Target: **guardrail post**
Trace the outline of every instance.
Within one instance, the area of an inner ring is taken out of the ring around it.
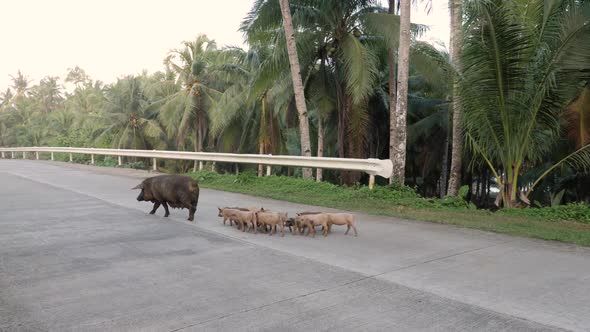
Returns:
[[[1,153],[1,157],[4,158],[5,158],[5,153],[3,150]]]
[[[54,161],[54,152],[51,152],[51,160]]]
[[[194,160],[193,167],[193,172],[196,172],[197,170],[197,162],[198,164],[197,160]]]
[[[35,152],[36,154],[36,160],[39,160],[39,152]]]
[[[266,170],[266,176],[270,176],[271,174],[271,166],[269,165],[267,165]],[[268,154],[268,156],[272,156],[272,154]]]
[[[214,162],[216,161],[212,162],[212,166],[211,169],[214,173],[215,172],[215,168],[216,162]]]
[[[69,155],[69,161],[72,162],[73,162],[73,156],[71,152]]]
[[[26,159],[26,153],[27,152],[23,151],[23,159]]]
[[[118,156],[118,166],[122,166],[122,157],[120,156]]]
[[[200,171],[203,170],[203,161],[199,161],[199,169]]]
[[[15,157],[14,152],[11,152],[11,158],[14,159],[15,159]]]
[[[91,154],[91,164],[94,165],[95,163],[94,154]]]
[[[152,169],[153,171],[157,171],[157,160],[156,158],[152,158]]]
[[[369,189],[372,190],[373,190],[375,181],[375,175],[371,174],[369,178]]]
[[[239,175],[239,164],[236,164],[235,167],[235,171],[236,175]]]

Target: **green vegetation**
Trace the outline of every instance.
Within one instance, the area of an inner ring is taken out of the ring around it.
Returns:
[[[318,183],[305,179],[282,176],[258,177],[253,172],[244,172],[237,175],[223,175],[209,171],[200,171],[189,175],[199,180],[201,187],[247,194],[298,203],[329,207],[372,214],[382,215],[441,223],[482,230],[549,240],[553,240],[590,246],[590,207],[585,204],[573,204],[554,207],[519,209],[506,209],[495,212],[475,209],[467,204],[462,198],[452,197],[441,199],[420,197],[412,188],[396,186],[380,186],[372,190],[365,186],[345,187],[327,183]]]
[[[12,86],[0,94],[0,146],[44,146],[103,147],[284,155],[309,155],[330,157],[394,159],[396,179],[412,188],[390,186],[381,178],[373,192],[364,187],[369,177],[359,172],[324,170],[314,175],[324,183],[301,182],[302,169],[284,167],[275,171],[283,177],[258,178],[243,172],[235,179],[209,174],[203,185],[291,200],[448,223],[477,228],[581,243],[571,232],[585,234],[590,196],[590,13],[589,0],[453,0],[453,62],[446,50],[418,40],[426,26],[412,25],[400,40],[400,24],[409,24],[406,15],[401,21],[395,0],[388,9],[371,0],[281,0],[284,9],[289,5],[297,44],[288,52],[283,23],[285,16],[278,0],[256,0],[241,25],[247,48],[219,47],[211,37],[200,35],[163,55],[162,71],[125,76],[110,84],[94,80],[80,68],[69,69],[63,83],[59,77],[45,77],[36,84],[19,70],[12,78]],[[191,161],[160,160],[157,166],[160,171],[184,173],[195,167]],[[297,57],[303,86],[295,91],[289,64]],[[151,160],[124,158],[125,167],[152,167]],[[243,171],[244,165],[220,164],[216,168],[221,172]],[[98,157],[95,163],[111,167],[116,162],[109,157]],[[89,163],[89,156],[75,156],[74,162]],[[454,197],[444,198],[448,182]],[[493,189],[499,190],[501,200],[494,201]],[[483,209],[496,209],[496,205],[507,209],[494,213]],[[409,0],[400,1],[406,13]],[[409,50],[410,61],[400,60]],[[395,78],[396,68],[405,75]],[[68,160],[69,156],[59,155],[57,160]]]

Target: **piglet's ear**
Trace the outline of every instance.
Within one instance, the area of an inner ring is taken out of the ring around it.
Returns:
[[[136,186],[131,189],[133,190],[138,189],[142,189],[144,188],[144,184],[142,183],[141,183]]]

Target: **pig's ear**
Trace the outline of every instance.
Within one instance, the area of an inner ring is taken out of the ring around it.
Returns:
[[[144,188],[144,184],[142,183],[139,184],[133,188],[131,189],[133,190],[138,189],[142,189]]]

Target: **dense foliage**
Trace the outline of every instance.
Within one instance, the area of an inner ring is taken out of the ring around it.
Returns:
[[[465,196],[435,200],[420,197],[441,196],[441,182],[448,178],[450,130],[453,67],[446,52],[417,40],[425,27],[417,25],[412,28],[408,104],[406,183],[417,191],[382,186],[371,192],[359,188],[353,195],[366,195],[404,206],[492,206],[496,187],[505,205],[555,206],[573,202],[587,202],[590,198],[590,179],[585,172],[590,164],[590,50],[590,1],[574,0],[532,1],[464,0],[462,63],[459,101],[463,106],[466,147],[462,182]],[[45,77],[36,84],[20,71],[12,78],[13,86],[0,94],[0,146],[80,146],[276,154],[300,154],[299,127],[278,0],[257,0],[241,26],[249,49],[220,46],[203,34],[164,55],[162,71],[127,76],[108,84],[92,79],[80,67],[69,69],[65,79]],[[291,0],[291,5],[307,105],[313,154],[317,154],[319,142],[323,142],[323,156],[389,159],[389,72],[388,49],[398,47],[399,17],[390,14],[375,1]],[[335,184],[353,185],[367,181],[366,175],[325,171],[324,178],[329,183],[313,184],[321,191]],[[163,171],[185,172],[194,166],[187,161],[162,161],[159,166]],[[587,205],[570,205],[547,213],[570,215],[588,221],[577,213]],[[301,169],[275,168],[274,173],[299,177]],[[149,167],[149,160],[128,159],[125,163]],[[217,165],[219,171],[235,172],[238,165]],[[101,157],[98,162],[114,166],[114,160]],[[237,180],[250,181],[247,174]]]

